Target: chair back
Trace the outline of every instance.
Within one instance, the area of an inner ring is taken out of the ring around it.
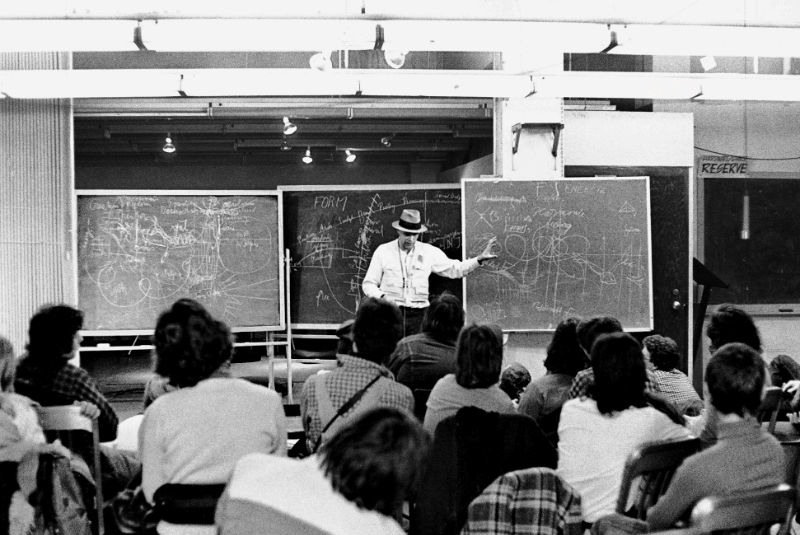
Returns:
[[[88,453],[83,451],[77,452],[70,447],[74,439],[73,432],[85,432],[90,434],[92,447],[91,458],[86,460],[94,480],[95,488],[95,508],[97,531],[99,535],[104,533],[102,477],[100,464],[99,427],[98,421],[81,414],[80,405],[62,405],[61,406],[39,407],[38,409],[40,422],[45,433],[49,436],[55,435],[66,447],[79,454]]]
[[[769,422],[767,431],[772,434],[775,429],[777,420],[781,407],[784,394],[780,387],[768,387],[765,391],[765,395],[756,413],[757,418],[759,423],[763,423],[766,419]]]
[[[412,393],[414,398],[414,413],[420,422],[423,422],[426,412],[427,408],[426,404],[431,392],[431,389],[414,389]]]
[[[217,503],[225,488],[225,484],[164,484],[155,491],[153,499],[154,505],[154,511],[158,518],[173,524],[213,525]]]
[[[792,487],[783,483],[776,486],[757,491],[737,493],[721,497],[707,497],[696,504],[691,515],[691,527],[703,533],[719,532],[725,535],[765,535],[771,533],[771,528],[775,525],[781,525],[778,534],[786,534],[791,526],[791,519],[794,509],[796,490]]]
[[[628,507],[631,489],[635,480],[640,477],[638,486],[635,490],[635,497],[632,510],[635,517],[644,520],[648,508],[653,506],[666,491],[676,470],[686,458],[698,452],[700,448],[700,440],[696,438],[682,440],[646,443],[638,447],[629,455],[624,468],[616,509],[617,513],[626,514]]]

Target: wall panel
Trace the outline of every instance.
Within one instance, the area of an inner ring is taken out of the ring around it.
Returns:
[[[18,353],[22,353],[27,337],[27,324],[32,312],[46,302],[75,302],[73,285],[70,232],[72,219],[73,163],[72,105],[70,101],[48,100],[15,100],[0,99],[0,334],[11,339]],[[0,70],[56,69],[69,69],[70,53],[48,53],[0,54]]]

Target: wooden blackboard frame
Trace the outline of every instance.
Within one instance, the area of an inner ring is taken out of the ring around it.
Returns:
[[[244,327],[230,326],[233,332],[258,332],[285,331],[288,324],[286,315],[288,309],[286,305],[286,277],[284,272],[285,256],[283,244],[283,211],[282,192],[278,190],[76,190],[73,197],[72,246],[74,295],[79,299],[78,230],[78,198],[85,196],[220,196],[244,196],[275,197],[277,204],[277,219],[278,227],[276,231],[278,235],[276,242],[278,248],[275,252],[278,266],[279,306],[279,323],[275,325],[248,326]],[[154,333],[154,329],[95,330],[81,330],[81,334],[87,336],[113,336],[136,335],[150,335]]]
[[[466,189],[468,183],[534,182],[561,182],[576,181],[580,182],[593,181],[624,180],[644,180],[646,195],[645,201],[648,207],[647,230],[647,238],[649,259],[647,263],[649,284],[648,285],[648,325],[640,327],[623,326],[626,332],[651,332],[654,327],[654,307],[653,296],[654,288],[652,258],[652,211],[650,193],[650,177],[646,176],[612,177],[605,176],[587,177],[546,177],[534,179],[523,177],[521,172],[514,172],[505,177],[461,178],[462,220],[462,259],[466,260],[468,253],[468,245],[466,227]],[[503,328],[503,332],[555,332],[555,328],[549,328],[511,329]],[[466,311],[469,305],[467,294],[468,285],[464,283],[462,301]]]
[[[447,183],[437,184],[433,183],[419,184],[410,183],[408,184],[372,184],[350,185],[295,185],[287,186],[279,185],[277,190],[289,192],[304,192],[327,191],[334,189],[342,191],[389,191],[412,190],[427,190],[446,189],[459,190],[462,186],[457,183]],[[340,323],[291,323],[292,329],[311,330],[336,330],[340,325]],[[462,222],[463,220],[463,202],[462,200],[461,211]],[[291,281],[287,280],[287,284],[291,284]]]

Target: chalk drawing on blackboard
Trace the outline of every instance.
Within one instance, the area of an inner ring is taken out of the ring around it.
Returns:
[[[249,327],[280,324],[280,285],[277,204],[273,198],[269,210],[265,204],[265,197],[201,195],[186,196],[134,195],[79,197],[79,284],[82,307],[87,310],[87,330],[120,330],[153,329],[158,313],[179,298],[189,297],[200,301],[217,317],[234,327]]]
[[[336,327],[340,322],[353,316],[362,297],[361,285],[375,249],[381,244],[395,239],[397,234],[390,223],[398,218],[404,208],[419,209],[428,228],[422,240],[437,246],[454,258],[461,258],[460,191],[457,185],[406,185],[334,186],[300,186],[283,188],[286,211],[285,239],[291,255],[292,318],[297,328]],[[461,293],[460,281],[431,282],[457,294]]]
[[[466,248],[468,256],[479,253],[488,241],[497,237],[496,259],[485,263],[466,280],[467,317],[474,321],[498,323],[507,330],[553,329],[562,318],[569,316],[587,317],[600,314],[617,316],[628,329],[651,329],[652,319],[649,243],[648,187],[646,177],[637,179],[599,180],[508,181],[468,180],[464,182]]]

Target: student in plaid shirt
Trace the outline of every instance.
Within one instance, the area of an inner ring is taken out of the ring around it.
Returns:
[[[657,389],[684,414],[698,416],[703,409],[703,402],[685,374],[676,368],[680,357],[677,345],[673,339],[657,335],[651,335],[643,339],[643,354],[652,371]]]

